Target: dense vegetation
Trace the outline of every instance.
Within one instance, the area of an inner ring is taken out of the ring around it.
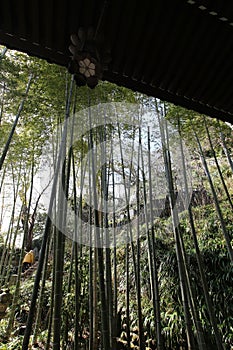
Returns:
[[[232,128],[224,123],[164,102],[141,95],[105,82],[100,83],[94,90],[75,87],[69,74],[64,69],[16,52],[3,52],[0,64],[1,83],[0,88],[0,146],[2,153],[0,164],[1,211],[0,216],[0,349],[112,349],[180,350],[233,349],[233,254],[232,250],[233,196]],[[106,122],[108,104],[103,106],[101,122],[93,120],[96,116],[90,106],[121,101],[138,105],[137,109],[121,107],[114,116],[116,122]],[[51,168],[58,162],[60,153],[63,162],[57,173],[38,186],[41,162],[49,168],[48,158],[52,153]],[[26,272],[22,273],[22,264],[25,252],[37,248],[40,252],[40,259]],[[49,206],[43,205],[42,200],[51,183],[57,185]],[[123,205],[115,199],[116,180],[121,183],[118,192],[128,205]],[[141,125],[136,122],[143,117],[142,108],[148,108],[149,113]],[[122,238],[124,243],[108,245],[108,240]],[[151,128],[144,125],[150,117],[157,122]],[[110,205],[119,206],[119,210],[107,210]],[[99,166],[93,177],[93,163]],[[79,137],[72,143],[72,137],[76,137],[77,128]],[[68,132],[65,122],[69,116]],[[130,205],[127,196],[133,199]],[[121,112],[124,119],[118,119]],[[77,223],[77,217],[83,219]]]

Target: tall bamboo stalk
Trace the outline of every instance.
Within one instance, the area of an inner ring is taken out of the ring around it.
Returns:
[[[219,175],[220,178],[224,189],[230,205],[232,210],[233,210],[233,203],[224,179],[219,163],[218,159],[217,158],[216,153],[213,146],[213,142],[212,142],[209,129],[207,124],[206,117],[204,117],[204,121],[207,134],[209,143],[211,148],[211,149],[215,162]]]
[[[196,257],[200,274],[203,289],[206,303],[210,319],[210,321],[214,331],[214,335],[217,347],[218,350],[223,350],[221,339],[218,328],[216,318],[212,301],[209,294],[208,287],[205,274],[204,271],[204,266],[202,256],[200,251],[194,222],[191,205],[189,205],[188,208],[188,212],[190,225],[195,249]],[[184,159],[184,152],[182,138],[180,137],[180,147],[182,158],[181,156],[182,162],[182,169],[185,188],[185,192],[187,193],[189,192],[188,185],[186,169],[186,167]],[[179,132],[180,134],[180,129]]]
[[[119,315],[118,312],[118,293],[117,289],[118,285],[117,264],[117,255],[116,228],[116,215],[115,194],[115,185],[114,166],[113,145],[113,137],[111,137],[111,164],[112,174],[111,178],[112,184],[112,191],[113,191],[112,195],[113,199],[112,198],[113,212],[112,222],[113,238],[113,246],[114,244],[113,251],[113,318],[114,322],[113,339],[113,349],[117,347],[117,337],[119,337],[119,335],[121,324],[119,324],[119,318],[121,323],[121,315],[119,310]]]
[[[196,132],[194,130],[194,135],[197,142],[201,159],[202,163],[210,185],[211,191],[213,196],[214,202],[221,226],[223,234],[225,238],[227,248],[232,264],[233,262],[233,249],[231,245],[231,241],[230,236],[226,227],[219,202],[214,186],[212,179],[203,151],[201,144]]]
[[[57,159],[56,170],[54,176],[53,186],[52,187],[50,201],[48,211],[47,218],[44,231],[43,239],[40,252],[40,257],[34,284],[31,301],[30,308],[28,316],[27,323],[22,346],[22,350],[28,350],[29,341],[33,325],[33,321],[38,293],[41,276],[46,249],[48,239],[51,231],[52,225],[51,217],[52,219],[54,200],[56,195],[58,178],[60,168],[64,150],[64,144],[66,139],[67,131],[67,122],[69,115],[70,106],[73,87],[73,77],[72,79],[69,96],[67,105],[66,114],[66,119],[64,124],[64,128],[59,152]]]
[[[105,271],[106,287],[106,296],[108,312],[109,320],[110,345],[112,349],[113,343],[113,309],[112,286],[112,282],[111,259],[111,253],[109,237],[108,208],[108,200],[109,200],[108,196],[109,190],[108,186],[109,182],[109,169],[107,173],[106,141],[106,120],[104,120],[103,134],[101,138],[101,159],[103,159],[104,167],[103,165],[102,172],[101,186],[102,188],[104,205],[103,206],[104,211],[103,224],[104,238],[106,246],[105,251],[105,261],[106,267]]]
[[[138,149],[137,172],[136,191],[137,213],[138,213],[137,218],[137,272],[136,270],[137,276],[136,278],[137,282],[137,305],[138,319],[139,339],[140,349],[143,350],[145,349],[145,341],[143,325],[142,309],[141,300],[141,253],[140,232],[140,214],[139,216],[140,210],[140,184],[139,180],[140,172],[140,161],[141,159],[143,165],[143,162],[142,145],[141,126],[139,126],[139,138],[138,143],[139,141]]]
[[[228,161],[230,167],[233,173],[233,162],[227,146],[225,140],[225,136],[220,123],[218,120],[218,125],[219,125],[221,141],[223,149]]]
[[[96,168],[94,147],[92,126],[91,111],[89,107],[89,113],[90,135],[90,139],[91,161],[92,179],[93,197],[94,211],[95,233],[95,237],[98,262],[99,280],[100,295],[101,305],[101,323],[102,329],[103,349],[106,350],[110,349],[109,323],[109,318],[107,305],[105,285],[104,270],[104,264],[103,249],[101,244],[100,229],[100,225],[99,214],[97,209],[98,207],[98,203],[96,187]],[[89,106],[90,108],[90,103]]]
[[[22,210],[22,205],[19,213],[19,215],[16,226],[14,229],[13,239],[11,243],[11,239],[10,242],[9,251],[11,251],[11,253],[9,255],[9,260],[5,262],[6,267],[9,267],[6,270],[6,274],[5,281],[8,282],[10,281],[10,277],[12,272],[9,266],[12,266],[12,262],[13,256],[12,252],[14,251],[17,237],[18,237],[20,226],[20,221]],[[12,234],[13,232],[13,225],[12,227]]]
[[[190,276],[185,249],[182,232],[179,230],[179,238],[180,248],[182,256],[183,262],[183,266],[186,279],[185,280],[186,286],[187,298],[193,322],[196,329],[198,346],[200,350],[205,350],[206,346],[203,331],[198,313],[198,312],[195,300],[193,293]],[[169,140],[169,135],[167,122],[165,122],[165,125],[166,139]],[[169,143],[170,142],[167,142],[168,152],[170,148]],[[186,196],[188,197],[188,192],[186,192]],[[169,160],[169,164],[171,164],[170,158]],[[170,151],[169,153],[169,159],[170,157]],[[178,221],[177,222],[178,227],[179,229]],[[177,215],[177,220],[178,220],[178,216]],[[169,166],[170,168],[171,170],[171,166]],[[187,199],[186,197],[186,201],[187,203]],[[183,160],[184,162],[184,157]]]
[[[148,132],[147,136],[148,140],[148,158],[149,180],[149,193],[150,211],[150,215],[151,237],[149,234],[149,230],[147,226],[148,237],[149,257],[152,273],[152,279],[151,277],[152,284],[152,296],[154,311],[156,322],[156,338],[158,350],[163,350],[164,348],[161,327],[160,301],[159,288],[158,276],[157,267],[157,261],[156,263],[157,257],[154,236],[153,210],[152,202],[153,198],[152,193],[152,178],[151,169],[152,165],[151,160],[151,142],[150,129],[148,126]],[[145,193],[145,179],[143,179],[144,189]],[[146,220],[148,221],[147,217],[149,217],[146,210]],[[147,202],[145,200],[145,207],[147,206]],[[144,197],[146,200],[146,196],[144,193]]]
[[[2,120],[4,108],[4,100],[6,88],[6,84],[4,81],[2,89],[2,93],[0,105],[0,125],[2,124]]]
[[[80,297],[79,292],[80,292],[79,271],[78,250],[77,236],[78,238],[78,228],[77,213],[78,215],[77,206],[77,197],[76,180],[75,161],[74,156],[73,149],[71,146],[72,166],[73,184],[74,206],[74,236],[73,249],[74,253],[75,273],[75,325],[74,330],[75,328],[74,335],[74,350],[79,350],[79,315],[80,303],[79,299]]]
[[[24,228],[26,239],[26,250],[29,251],[32,249],[32,233],[31,231],[31,236],[29,239],[29,224],[30,212],[33,195],[34,176],[34,166],[35,168],[34,160],[34,156],[33,154],[33,159],[31,164],[31,168],[30,187],[28,203],[28,206],[26,206],[26,202],[28,201],[25,201],[25,205],[27,208],[27,209]],[[25,194],[25,199],[26,197],[26,193]],[[26,192],[26,190],[24,191]]]
[[[58,196],[58,211],[59,215],[58,220],[57,241],[56,252],[55,261],[56,259],[55,268],[55,287],[54,303],[53,326],[53,350],[59,350],[60,348],[61,331],[62,321],[62,312],[63,290],[63,275],[64,263],[65,243],[65,239],[67,216],[67,204],[69,193],[69,188],[71,167],[72,153],[73,128],[74,124],[72,122],[70,144],[68,145],[69,149],[67,160],[65,159],[62,165]],[[64,152],[63,156],[65,156],[66,148],[66,140],[65,138],[64,147]],[[70,108],[70,103],[67,103],[67,107]],[[68,120],[69,115],[69,111],[68,109],[67,119]],[[73,87],[71,82],[71,93]],[[65,196],[63,196],[63,191],[65,192]]]
[[[138,278],[137,269],[135,249],[133,241],[133,237],[129,206],[130,190],[130,185],[128,191],[127,190],[126,181],[125,168],[122,143],[120,126],[118,121],[117,126],[118,134],[120,150],[121,165],[122,179],[123,177],[124,192],[125,200],[127,204],[126,212],[127,214],[127,222],[129,223],[127,226],[126,247],[125,248],[126,282],[126,322],[127,344],[129,350],[130,348],[130,287],[129,266],[130,262],[129,249],[131,248],[133,264],[135,279],[137,298],[138,301],[138,291],[137,284],[138,286],[137,276]],[[134,139],[133,137],[130,167],[129,183],[131,182],[132,168],[132,162],[134,150]],[[135,128],[134,130],[134,136],[135,138]]]
[[[52,278],[52,283],[50,295],[50,307],[48,323],[48,331],[47,336],[45,349],[48,350],[52,349],[51,348],[51,344],[52,332],[53,321],[54,303],[54,298],[55,292],[54,294],[55,288],[55,266],[56,260],[55,262],[56,248],[56,236],[55,231],[56,229],[54,225],[51,230],[51,236],[54,238],[50,241],[53,242],[53,259]]]
[[[42,319],[42,312],[43,304],[45,300],[44,291],[45,293],[45,284],[48,277],[48,269],[49,255],[51,251],[51,246],[53,242],[51,238],[52,237],[49,237],[47,247],[46,245],[46,250],[43,268],[41,282],[41,287],[39,293],[38,303],[36,315],[35,320],[35,325],[33,335],[33,339],[32,343],[37,345],[37,340],[39,333],[40,328]]]
[[[61,308],[62,310],[63,284],[63,278],[64,256],[64,233],[57,229],[55,235],[56,233],[56,241],[55,272],[54,301],[53,324],[53,350],[60,350],[60,343],[61,333],[62,319]],[[63,208],[63,204],[57,208],[61,209]]]
[[[29,77],[28,82],[24,96],[21,102],[17,113],[11,130],[4,148],[0,160],[0,170],[2,170],[2,167],[7,154],[13,137],[14,133],[20,117],[22,111],[28,95],[31,84],[33,80],[33,76],[32,73]]]
[[[1,179],[0,186],[0,193],[1,193],[4,186],[4,182],[6,174],[6,172],[7,168],[5,167],[4,167]],[[2,217],[1,219],[1,224],[2,222]]]
[[[22,264],[24,256],[24,250],[26,241],[26,237],[25,232],[24,234],[21,247],[21,251],[19,260],[18,271],[17,281],[16,282],[14,294],[11,308],[11,312],[8,321],[8,323],[6,331],[6,339],[9,339],[10,336],[13,328],[15,315],[15,311],[17,306],[19,297],[21,280],[22,266]]]
[[[73,160],[73,151],[72,147],[73,141],[74,118],[73,116],[70,134],[70,142],[68,146],[69,147],[67,164],[67,168],[65,176],[65,199],[66,203],[69,197],[69,186],[71,174],[71,168]],[[66,293],[70,293],[71,289],[72,278],[73,268],[75,249],[74,251],[74,243],[73,241],[71,252],[71,256],[70,267],[68,276],[68,280],[66,284]],[[68,334],[69,328],[68,330],[69,325],[68,320],[68,315],[65,315],[63,322],[64,322],[63,342],[63,346],[61,347],[65,348],[68,344]],[[64,215],[67,211],[67,207],[65,204],[65,206]],[[64,223],[64,229],[66,229],[66,219]]]
[[[181,291],[184,313],[185,320],[188,349],[191,350],[195,349],[193,332],[192,329],[192,324],[190,312],[188,303],[187,288],[187,283],[184,265],[184,261],[181,249],[180,240],[180,233],[178,224],[179,220],[177,211],[175,205],[175,194],[172,173],[171,165],[170,154],[164,131],[164,126],[160,116],[158,112],[157,103],[156,105],[158,118],[160,129],[160,133],[161,137],[164,160],[165,169],[167,182],[169,193],[169,200],[172,218],[175,244],[177,260]]]
[[[200,350],[205,350],[206,346],[203,331],[199,317],[194,296],[193,297],[193,293],[192,286],[190,280],[190,276],[185,249],[182,232],[179,230],[179,238],[180,248],[182,256],[183,262],[183,266],[186,279],[185,280],[186,286],[187,298],[189,305],[191,315],[196,329],[198,346]],[[169,140],[169,135],[167,123],[165,122],[166,139]],[[169,163],[170,165],[171,163],[170,156],[170,152],[168,153],[169,159]],[[167,142],[168,152],[170,149],[169,142],[168,144]],[[177,218],[177,222],[178,228],[179,229],[178,220],[179,220],[177,215],[176,213]],[[172,173],[171,167],[169,164],[169,166],[171,173]],[[188,192],[187,190],[186,195],[188,198]]]
[[[3,286],[6,274],[8,273],[8,276],[10,272],[9,269],[9,261],[8,261],[11,255],[10,252],[12,249],[12,241],[11,243],[14,228],[14,224],[16,208],[16,203],[18,196],[20,182],[21,168],[20,166],[17,182],[15,184],[15,175],[12,166],[12,174],[13,196],[13,203],[7,234],[1,257],[0,264],[0,288]],[[22,213],[22,208],[21,206],[20,213]],[[15,234],[14,237],[15,236],[14,241],[15,243],[16,238]],[[19,222],[20,218],[18,221],[19,226]]]

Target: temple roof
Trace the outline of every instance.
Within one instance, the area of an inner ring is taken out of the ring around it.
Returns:
[[[103,46],[109,51],[111,60],[104,70],[103,79],[180,105],[214,117],[233,122],[233,2],[218,0],[147,0],[143,2],[126,0],[23,0],[9,0],[0,2],[0,43],[10,48],[19,50],[63,66],[67,66],[72,57],[69,48],[71,34],[77,33],[80,28],[94,28],[97,37],[101,38]]]

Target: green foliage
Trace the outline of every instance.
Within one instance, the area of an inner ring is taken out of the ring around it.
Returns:
[[[190,146],[191,150],[195,153],[195,149],[197,148],[196,141],[194,136],[194,132],[198,133],[198,138],[203,142],[205,154],[208,156],[212,156],[210,150],[210,148],[205,127],[205,120],[211,135],[213,144],[218,155],[223,155],[223,151],[220,136],[220,131],[222,131],[226,138],[226,143],[230,150],[232,146],[232,129],[227,124],[216,119],[207,117],[203,115],[201,115],[194,111],[170,104],[167,104],[167,110],[166,119],[179,130],[186,144]]]
[[[64,120],[65,112],[65,100],[69,90],[70,78],[65,69],[25,55],[10,51],[0,62],[0,100],[0,149],[3,149],[11,129],[15,114],[24,94],[29,75],[34,74],[33,83],[17,127],[5,165],[9,176],[13,175],[21,177],[19,196],[22,201],[30,185],[31,167],[33,163],[36,171],[44,145],[58,124]],[[233,272],[227,253],[219,219],[212,198],[209,202],[192,208],[199,246],[204,262],[204,270],[216,314],[219,329],[228,350],[233,343],[233,332],[232,327],[233,304],[232,300],[233,290]],[[192,170],[194,187],[203,187],[210,194],[207,179],[200,162],[194,135],[195,130],[201,140],[222,210],[227,230],[233,240],[232,231],[233,220],[232,211],[225,194],[214,163],[204,124],[205,117],[230,195],[233,195],[232,173],[223,154],[220,132],[224,132],[227,149],[232,152],[232,129],[223,123],[166,103],[168,120],[179,129],[192,154]],[[156,218],[154,222],[156,257],[160,295],[162,332],[167,349],[176,349],[185,345],[185,321],[179,279],[178,266],[171,223],[171,218]],[[213,341],[213,334],[203,294],[188,216],[184,212],[179,226],[184,242],[188,268],[201,322],[210,345]],[[140,226],[141,237],[140,242],[140,267],[143,322],[147,341],[155,338],[156,324],[152,300],[148,253],[148,243],[146,237],[146,224]],[[130,102],[143,101],[150,106],[151,100],[133,93],[129,90],[102,81],[95,90],[91,91],[86,87],[76,88],[76,111],[80,111],[91,104],[95,105],[101,102],[125,101]],[[68,326],[68,340],[73,342],[75,318],[75,271],[70,242],[66,244],[64,275],[62,313],[62,337],[65,333]],[[89,265],[89,248],[82,248],[82,254],[79,254],[78,263],[79,311],[78,309],[79,336],[88,338],[89,316],[89,286],[90,282]],[[122,323],[126,323],[126,252],[125,247],[116,250],[117,265],[118,309],[122,309]],[[54,257],[50,257],[42,305],[42,321],[39,326],[40,332],[39,342],[43,342],[47,337],[48,317],[50,310],[52,282],[52,261]],[[23,309],[28,313],[33,286],[33,277],[22,281],[16,312],[15,329],[26,323],[22,321]],[[138,324],[138,306],[136,302],[136,279],[133,263],[132,249],[129,248],[129,265],[130,327],[132,331]],[[88,135],[83,135],[83,139],[74,143],[75,160],[79,165],[88,151]],[[5,345],[2,337],[0,350],[20,348],[22,337],[14,333]],[[45,213],[40,209],[34,228],[34,236],[38,236],[39,245],[45,222]],[[96,143],[103,137],[103,127],[93,129],[93,138]],[[134,132],[131,127],[123,126],[122,137],[131,139]],[[8,321],[3,318],[0,322],[0,333],[4,335]],[[112,126],[107,126],[106,135],[110,137],[118,131]],[[100,304],[97,302],[97,325],[100,330]],[[98,281],[94,287],[99,301],[100,287]],[[0,240],[0,253],[4,242]],[[16,257],[19,253],[12,249]],[[110,257],[114,259],[113,250]],[[151,230],[148,235],[151,239]],[[100,190],[102,184],[98,184]]]

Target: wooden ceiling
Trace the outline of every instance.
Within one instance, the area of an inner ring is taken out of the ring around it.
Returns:
[[[68,48],[70,44],[70,35],[77,32],[80,27],[88,28],[93,27],[96,32],[103,40],[103,44],[110,53],[111,61],[105,69],[103,75],[103,79],[174,103],[223,120],[233,123],[233,2],[218,0],[148,0],[142,1],[122,0],[9,0],[0,2],[0,43],[10,48],[16,49],[60,65],[67,66],[72,58]]]

